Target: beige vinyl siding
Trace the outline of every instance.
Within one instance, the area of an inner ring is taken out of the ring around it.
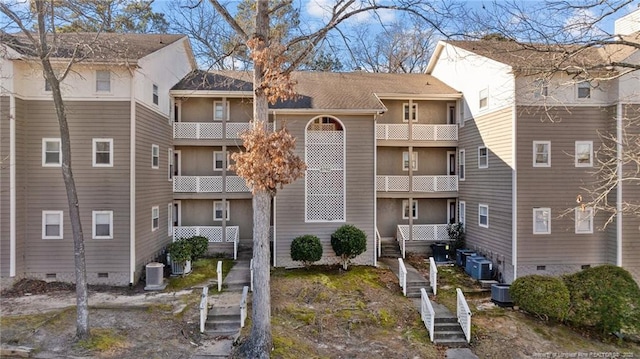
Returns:
[[[222,201],[222,199],[208,199],[204,200],[181,200],[181,222],[182,226],[221,226],[223,221],[215,221],[213,218],[213,207],[215,201]],[[226,223],[227,226],[239,226],[240,231],[239,236],[242,244],[247,245],[251,244],[253,228],[252,223],[253,219],[252,203],[251,199],[234,199],[228,200],[230,212],[229,219]]]
[[[222,152],[222,146],[180,146],[175,149],[181,152],[181,159],[182,163],[180,165],[182,176],[221,176],[223,171],[213,169],[213,152]],[[230,155],[234,152],[239,152],[241,147],[235,146],[227,146],[228,160],[231,161]],[[228,176],[234,176],[236,172],[228,170],[226,172]]]
[[[447,171],[448,151],[455,151],[455,148],[413,148],[413,152],[418,154],[418,170],[413,172],[413,176],[434,175],[448,175]],[[403,152],[408,152],[408,147],[377,147],[377,175],[389,175],[408,176],[408,171],[403,170]]]
[[[447,101],[430,101],[419,100],[412,102],[418,105],[418,121],[413,123],[424,124],[446,124],[447,122]],[[383,100],[384,105],[389,109],[385,113],[378,116],[377,121],[378,124],[384,124],[393,123],[400,124],[408,122],[403,122],[403,104],[410,102],[407,100]],[[455,103],[455,99],[448,102]]]
[[[9,161],[10,151],[10,130],[9,107],[10,100],[8,96],[0,96],[0,191],[0,276],[5,277],[9,276],[10,264],[10,185],[9,181],[10,177]]]
[[[464,122],[466,126],[459,128],[459,149],[465,149],[465,181],[459,181],[459,199],[466,202],[466,246],[484,252],[496,264],[501,261],[497,268],[508,281],[512,262],[512,165],[513,160],[512,149],[512,110],[508,108]],[[489,228],[480,227],[478,216],[479,204],[489,205]],[[478,169],[478,146],[487,146],[489,168]]]
[[[605,230],[607,241],[606,239],[607,246],[606,259],[608,263],[616,264],[617,258],[617,217],[614,217],[613,221],[609,224]],[[607,122],[608,133],[615,134],[617,127],[617,121],[612,119],[616,118],[616,106],[607,107],[607,116],[613,120]],[[612,204],[617,203],[617,191],[615,190],[608,194],[607,201]],[[603,213],[602,216],[608,216],[613,213]]]
[[[93,272],[106,272],[115,277],[126,278],[129,265],[129,125],[129,102],[66,101],[66,107],[71,139],[72,165],[79,202],[85,242],[85,255],[90,283]],[[27,175],[21,178],[26,184],[26,196],[27,209],[25,245],[29,249],[24,253],[26,274],[59,273],[68,276],[74,269],[72,232],[70,223],[66,192],[60,167],[42,167],[42,137],[60,137],[53,101],[20,101],[21,112],[19,119],[28,123],[29,131],[25,133],[26,140],[23,149],[26,154]],[[63,210],[64,231],[62,240],[42,240],[42,210]],[[114,167],[92,167],[92,138],[114,138]],[[113,239],[103,240],[92,240],[92,214],[94,210],[113,210]]]
[[[629,213],[625,213],[623,217],[623,234],[622,257],[622,263],[623,267],[630,271],[635,278],[636,282],[640,283],[640,216]],[[623,187],[623,200],[638,204],[640,201],[640,186],[631,182],[627,182]],[[627,105],[623,110],[624,118],[638,119],[640,116],[640,104]],[[627,134],[631,134],[636,135],[640,134],[640,127],[626,128]],[[634,173],[636,168],[629,165],[624,168]],[[633,148],[625,148],[626,151],[633,151]],[[636,147],[635,151],[639,151]]]
[[[222,98],[202,98],[195,97],[189,98],[181,99],[181,122],[213,122],[213,107],[214,101],[222,101]],[[250,99],[242,99],[230,98],[226,100],[229,102],[229,122],[249,122],[252,118],[252,104]]]
[[[401,224],[408,225],[410,220],[402,218],[403,212],[402,201],[409,198],[402,199],[388,198],[377,198],[377,227],[380,233],[381,237],[396,237],[397,231],[397,225]],[[418,199],[414,198],[418,203],[418,218],[413,220],[413,224],[444,224],[448,223],[447,218],[447,199]]]
[[[374,188],[375,182],[374,169],[374,125],[373,116],[337,116],[346,128],[346,221],[331,223],[305,223],[305,183],[304,178],[300,179],[278,191],[276,199],[276,219],[277,241],[276,246],[277,266],[297,266],[301,263],[292,262],[290,256],[290,245],[293,239],[301,235],[312,234],[319,237],[323,245],[323,256],[322,263],[335,263],[337,260],[330,244],[330,236],[336,229],[344,224],[351,224],[363,230],[367,236],[367,251],[356,258],[355,262],[366,264],[373,264],[374,226]],[[286,121],[287,127],[297,141],[296,153],[304,160],[305,128],[314,115],[287,116],[279,115],[277,120],[279,125]]]
[[[580,265],[605,263],[609,258],[608,254],[607,234],[597,229],[602,228],[606,215],[600,214],[595,216],[593,234],[575,234],[574,209],[577,195],[589,196],[580,187],[589,186],[594,168],[575,168],[575,141],[593,141],[594,150],[599,147],[598,131],[606,131],[609,127],[608,122],[614,120],[610,117],[611,111],[597,107],[582,107],[562,109],[550,109],[548,113],[542,109],[531,107],[518,107],[518,265],[534,267],[539,265],[554,266],[574,266],[572,270],[579,269]],[[532,142],[535,140],[551,141],[551,167],[532,167]],[[551,209],[551,234],[533,234],[533,207],[547,207]],[[548,120],[547,114],[557,119],[554,123]],[[565,216],[561,216],[567,209],[569,213]],[[556,268],[555,273],[563,271]]]
[[[159,114],[136,102],[136,183],[135,187],[136,215],[135,231],[136,271],[135,275],[137,279],[145,265],[151,261],[155,260],[165,246],[173,240],[168,233],[168,221],[167,204],[173,201],[172,184],[168,179],[167,148],[172,147],[172,132],[166,118]],[[159,145],[159,169],[153,169],[151,165],[151,152],[152,144]],[[159,206],[159,228],[153,232],[151,227],[152,210],[154,206]]]

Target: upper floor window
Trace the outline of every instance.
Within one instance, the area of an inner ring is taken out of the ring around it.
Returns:
[[[450,124],[456,124],[457,122],[457,118],[456,114],[457,112],[455,103],[448,103],[447,106],[447,123]]]
[[[593,233],[593,207],[579,207],[575,209],[575,234],[588,234]]]
[[[42,239],[63,239],[63,211],[42,211]]]
[[[489,205],[479,204],[478,217],[478,222],[480,227],[488,228],[489,226]]]
[[[169,148],[168,149],[168,158],[167,156],[168,162],[168,180],[171,181],[172,181],[174,174],[174,164],[175,160],[174,158],[173,149]]]
[[[155,105],[158,105],[159,103],[159,95],[158,86],[155,84],[153,84],[152,91],[152,100]]]
[[[92,211],[92,235],[93,239],[113,239],[113,211]]]
[[[482,109],[488,106],[488,89],[486,88],[479,91],[479,108]]]
[[[404,103],[403,106],[403,122],[408,122],[410,118],[412,122],[417,122],[418,120],[418,104],[416,103]]]
[[[579,82],[577,85],[577,95],[578,99],[586,99],[591,97],[591,86],[589,82],[587,81],[582,81],[584,82]]]
[[[159,227],[159,208],[158,206],[154,206],[153,208],[152,206],[152,231],[154,231],[158,229]]]
[[[229,120],[229,112],[230,110],[228,101],[214,101],[214,121],[221,121],[225,119]],[[225,110],[226,107],[226,112]]]
[[[550,141],[533,141],[533,167],[550,167]]]
[[[412,171],[417,171],[418,169],[418,153],[416,152],[411,152],[411,167]],[[405,151],[403,153],[403,168],[402,166],[403,171],[408,171],[409,169],[409,152]]]
[[[113,139],[99,139],[93,138],[93,167],[113,167]]]
[[[548,80],[544,79],[537,79],[534,83],[534,97],[537,98],[546,98],[548,95]]]
[[[485,147],[479,147],[478,150],[478,168],[488,168],[488,149]]]
[[[47,167],[57,167],[61,166],[62,157],[61,146],[61,142],[60,138],[43,138],[42,143],[42,166]]]
[[[96,92],[110,92],[111,90],[111,72],[107,70],[99,70],[97,71],[96,72]]]
[[[167,232],[169,237],[173,236],[173,209],[174,207],[173,203],[168,203],[167,207],[168,213],[167,211],[168,227],[168,232]]]
[[[157,169],[159,168],[159,147],[158,145],[152,144],[152,164],[151,162],[152,168]]]
[[[411,210],[409,207],[409,200],[403,200],[402,204],[403,208],[402,217],[404,219],[408,219],[411,212],[411,218],[414,219],[418,219],[418,201],[416,200],[412,200],[411,203]]]
[[[459,180],[464,181],[465,179],[465,171],[466,163],[465,165],[466,160],[465,155],[465,151],[466,150],[463,149],[459,150],[459,159],[458,157],[459,170],[458,177],[459,175]]]
[[[593,141],[575,141],[575,167],[593,167]]]
[[[230,202],[228,201],[215,201],[214,204],[214,220],[219,221],[225,220],[228,221],[230,220]]]
[[[551,216],[550,208],[533,208],[533,234],[550,234],[551,232],[550,226]]]
[[[44,88],[45,92],[50,92],[52,91],[51,84],[46,78],[45,80],[45,84]]]
[[[466,202],[464,201],[459,201],[459,210],[458,208],[459,214],[458,212],[459,223],[461,223],[464,225],[466,222]]]
[[[225,159],[224,152],[219,151],[215,151],[213,152],[214,156],[214,160],[213,165],[214,163],[213,169],[216,170],[223,170],[225,167]]]

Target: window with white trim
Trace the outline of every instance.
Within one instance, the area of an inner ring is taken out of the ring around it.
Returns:
[[[575,210],[575,234],[589,234],[593,233],[593,207],[577,207]]]
[[[214,201],[214,217],[213,219],[217,221],[222,221],[224,217],[226,221],[230,221],[230,202],[228,201]]]
[[[546,98],[548,95],[548,80],[544,79],[536,79],[534,82],[534,97],[537,98]]]
[[[533,167],[551,167],[550,150],[550,145],[551,145],[550,141],[533,141]]]
[[[108,211],[92,211],[92,239],[113,239],[113,211]]]
[[[159,155],[160,157],[159,150],[159,146],[154,144],[152,144],[152,158],[151,165],[153,169],[158,169],[159,167]]]
[[[459,201],[459,215],[458,213],[459,219],[459,223],[461,223],[464,225],[466,222],[466,202],[464,201]]]
[[[465,149],[460,149],[459,152],[458,162],[459,166],[459,170],[458,174],[460,182],[465,180],[466,159],[465,154]]]
[[[480,227],[489,228],[489,205],[479,204],[478,217],[478,223]]]
[[[218,151],[214,151],[213,153],[214,157],[213,162],[213,169],[217,171],[220,170],[220,171],[224,169],[225,167],[225,159],[224,152]]]
[[[42,211],[42,239],[63,239],[63,211]]]
[[[411,163],[412,171],[417,171],[418,169],[418,153],[413,151],[412,153],[411,151]],[[409,169],[409,152],[407,151],[402,152],[403,158],[402,170],[404,171],[408,171]]]
[[[167,207],[168,231],[168,236],[171,237],[173,236],[173,207],[174,207],[173,203],[168,203]]]
[[[482,109],[487,107],[488,105],[488,88],[485,88],[479,91],[479,108]]]
[[[577,95],[578,99],[587,99],[591,97],[591,86],[590,82],[586,81],[582,81],[582,82],[577,83],[576,87],[577,89]]]
[[[159,206],[153,206],[151,212],[151,217],[152,231],[154,231],[158,229],[159,227]]]
[[[158,85],[154,84],[152,86],[152,100],[153,104],[158,105],[159,103],[159,92]]]
[[[488,151],[487,147],[478,147],[478,168],[487,168],[489,167],[488,160]]]
[[[403,122],[408,122],[410,117],[413,123],[418,121],[418,104],[416,103],[411,103],[411,107],[409,103],[403,103]]]
[[[93,144],[93,167],[113,167],[113,139],[109,138],[95,138],[92,140]]]
[[[575,167],[593,167],[593,141],[575,141]]]
[[[404,219],[408,219],[410,211],[409,206],[409,200],[403,200],[402,203],[403,212],[402,213],[402,218]],[[418,219],[418,201],[416,200],[412,200],[411,213],[412,218],[414,219]]]
[[[97,70],[96,73],[96,92],[111,92],[111,72],[107,70]]]
[[[456,104],[454,103],[448,103],[447,106],[447,123],[450,124],[457,124],[457,118],[456,113],[457,115]]]
[[[550,208],[533,208],[533,234],[551,234],[551,213]]]
[[[173,150],[172,148],[168,148],[168,174],[168,180],[171,181],[172,181],[174,174],[174,161],[175,161],[174,157]]]
[[[214,116],[213,120],[216,121],[221,121],[225,119],[229,119],[230,110],[230,106],[229,101],[226,101],[226,103],[222,101],[214,101]],[[225,112],[225,108],[226,106],[226,110]],[[226,111],[226,116],[225,114]]]
[[[62,161],[61,142],[60,138],[42,138],[42,167],[60,167]]]

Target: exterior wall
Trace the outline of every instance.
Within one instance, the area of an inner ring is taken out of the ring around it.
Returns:
[[[189,98],[179,98],[181,110],[181,122],[213,122],[213,105],[214,101],[222,101],[222,97],[213,98],[209,97],[193,97]],[[228,122],[249,122],[252,118],[253,107],[250,99],[236,98],[227,98],[229,105],[229,117]]]
[[[512,147],[512,111],[509,107],[491,114],[477,117],[472,121],[467,121],[464,127],[459,128],[459,150],[465,149],[465,181],[459,181],[459,200],[466,202],[466,219],[465,226],[467,247],[481,251],[491,259],[506,282],[513,281],[512,256],[512,183],[513,170],[511,165],[514,161]],[[478,213],[480,204],[489,205],[489,228],[480,227]],[[478,146],[487,146],[489,168],[478,168]]]
[[[418,105],[418,121],[413,123],[424,124],[447,124],[447,102],[455,103],[454,99],[448,102],[442,101],[428,101],[414,100],[413,103]],[[393,123],[397,124],[408,123],[403,121],[404,109],[403,104],[409,102],[409,100],[382,100],[388,109],[385,113],[378,116],[377,121],[378,124],[382,124]]]
[[[93,283],[128,284],[129,204],[129,102],[118,102],[66,101],[71,139],[73,170],[80,206],[85,243],[88,282]],[[52,101],[27,101],[17,100],[18,120],[28,125],[29,130],[24,132],[25,141],[19,150],[27,154],[18,160],[26,165],[26,173],[22,172],[18,180],[25,184],[25,222],[19,224],[24,234],[18,234],[19,240],[24,243],[24,271],[26,275],[45,279],[46,274],[55,273],[55,280],[74,281],[73,238],[69,217],[67,198],[60,167],[42,167],[42,138],[48,137],[59,138],[59,129]],[[113,167],[92,167],[92,138],[113,138]],[[63,210],[63,239],[42,239],[42,210]],[[113,239],[92,239],[92,214],[93,210],[113,210]],[[98,273],[108,273],[108,278],[98,278]]]
[[[205,200],[181,200],[181,226],[221,226],[223,221],[217,221],[213,219],[213,211],[214,201],[221,201],[221,199],[209,199]],[[239,226],[240,231],[239,236],[242,244],[250,245],[253,237],[253,220],[252,199],[228,199],[230,212],[229,219],[226,223],[227,226]]]
[[[14,62],[7,59],[4,57],[9,54],[6,52],[8,51],[16,52],[11,49],[8,49],[4,47],[0,47],[0,95],[6,95],[14,92]]]
[[[640,30],[640,9],[636,9],[623,17],[616,19],[614,25],[615,29],[614,33],[617,35],[628,35]]]
[[[23,275],[25,271],[26,252],[28,247],[25,241],[27,224],[26,220],[27,208],[27,195],[28,189],[26,185],[28,163],[27,162],[28,154],[26,149],[27,147],[28,124],[27,110],[28,106],[26,102],[16,98],[15,102],[16,110],[15,114],[16,118],[16,152],[15,156],[16,166],[16,260],[16,277]]]
[[[172,148],[172,131],[167,118],[138,103],[135,108],[136,114],[135,118],[136,122],[136,167],[135,202],[136,213],[135,218],[135,279],[138,279],[146,264],[156,259],[167,244],[171,242],[173,234],[168,232],[168,220],[167,205],[173,202],[172,182],[168,180],[168,148]],[[151,163],[152,144],[159,145],[159,165],[157,169],[152,168]],[[157,230],[152,231],[152,209],[155,205],[159,207],[159,225]]]
[[[622,221],[622,266],[629,271],[634,277],[637,283],[640,283],[640,217],[631,213],[624,213]],[[623,186],[622,192],[624,201],[638,204],[640,201],[640,186],[631,182],[626,182]],[[625,118],[631,118],[640,119],[640,101],[636,100],[636,104],[627,106],[623,109]],[[627,134],[636,136],[640,135],[640,128],[636,127],[627,128]],[[629,164],[623,170],[627,173],[636,173],[637,168],[633,164]],[[627,148],[622,151],[636,151],[636,157],[638,152],[638,148]]]
[[[520,106],[573,106],[577,107],[584,106],[592,106],[597,105],[606,106],[618,98],[618,90],[614,82],[608,81],[597,82],[593,81],[591,85],[590,98],[584,99],[578,98],[578,91],[577,87],[579,82],[572,76],[560,73],[552,76],[548,81],[547,91],[548,95],[545,97],[536,95],[540,93],[541,85],[536,82],[539,78],[535,76],[518,76],[516,79],[516,104]]]
[[[446,175],[448,159],[447,154],[448,151],[455,151],[455,148],[420,148],[414,147],[412,151],[418,153],[418,170],[412,172],[414,176],[427,175]],[[377,147],[377,175],[391,175],[408,176],[408,171],[402,170],[403,162],[403,152],[407,152],[409,148],[403,147]]]
[[[612,99],[612,102],[619,101],[623,103],[640,103],[640,91],[638,88],[638,83],[640,80],[640,71],[634,71],[622,76],[617,80],[618,88],[618,95],[617,99]],[[623,61],[630,64],[635,64],[640,63],[640,51],[636,51],[631,56]],[[640,16],[640,10],[635,12],[638,19]],[[636,22],[636,26],[640,26],[640,22]]]
[[[402,203],[404,199],[386,198],[377,198],[377,227],[381,237],[396,237],[397,225],[403,224],[408,225],[410,220],[402,218],[403,212]],[[418,199],[414,198],[418,203],[418,218],[413,220],[413,224],[444,224],[448,223],[447,216],[447,199]]]
[[[10,155],[10,132],[9,109],[10,100],[8,96],[0,96],[0,277],[9,277],[10,269],[10,176],[9,157]]]
[[[540,108],[526,107],[518,107],[518,142],[517,146],[518,158],[518,276],[530,274],[557,274],[579,270],[582,265],[596,265],[608,262],[608,242],[607,233],[601,230],[608,215],[603,213],[595,214],[593,234],[575,234],[574,209],[577,195],[588,195],[581,189],[592,180],[593,167],[575,167],[575,141],[593,141],[594,152],[600,145],[598,131],[605,132],[608,127],[608,122],[614,120],[608,115],[612,111],[604,111],[599,107],[554,108],[546,111]],[[535,207],[551,208],[551,234],[533,234],[533,211]],[[551,141],[551,167],[533,167],[533,141]],[[547,113],[558,120],[554,122],[547,121]],[[537,270],[538,266],[546,266],[545,270]]]
[[[330,244],[330,235],[338,228],[344,224],[352,224],[364,231],[367,236],[367,250],[353,261],[362,264],[373,264],[375,229],[374,217],[375,199],[375,178],[374,153],[375,149],[374,140],[375,136],[373,116],[361,116],[337,116],[345,126],[346,146],[346,222],[305,223],[305,179],[300,179],[278,191],[276,199],[276,266],[297,266],[301,264],[290,260],[290,246],[293,239],[301,235],[312,234],[319,237],[323,245],[323,258],[320,263],[336,263],[337,259]],[[314,115],[285,116],[278,114],[278,125],[286,121],[287,127],[293,136],[297,138],[297,144],[296,153],[304,159],[304,148],[305,128]]]

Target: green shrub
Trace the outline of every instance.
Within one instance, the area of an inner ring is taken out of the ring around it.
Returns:
[[[294,239],[291,245],[291,258],[295,261],[301,261],[306,268],[313,263],[321,259],[323,252],[321,243],[319,238],[313,235],[304,235]]]
[[[456,255],[456,250],[461,249],[465,247],[465,232],[463,223],[457,222],[459,223],[454,223],[448,224],[446,228],[449,237],[452,241],[452,245],[450,247],[450,252],[452,255]]]
[[[181,238],[171,243],[167,247],[167,251],[169,254],[172,262],[177,263],[183,263],[192,259],[192,247],[191,242],[183,238]]]
[[[568,321],[575,325],[595,327],[604,334],[615,332],[628,332],[634,334],[640,334],[640,289],[630,274],[625,269],[611,265],[604,265],[587,269],[564,277],[565,282],[570,292],[571,304]]]
[[[194,236],[187,239],[187,240],[191,245],[191,256],[192,260],[196,260],[203,257],[207,254],[208,250],[208,238],[201,236]]]
[[[352,225],[343,225],[334,232],[331,236],[331,245],[337,256],[341,258],[342,265],[345,270],[347,269],[349,261],[366,250],[366,242],[367,238],[365,233],[358,228]]]
[[[563,281],[559,278],[548,276],[534,275],[517,278],[510,287],[510,294],[515,304],[519,306],[524,310],[547,320],[550,318],[562,321],[566,317],[569,307],[569,292]]]

